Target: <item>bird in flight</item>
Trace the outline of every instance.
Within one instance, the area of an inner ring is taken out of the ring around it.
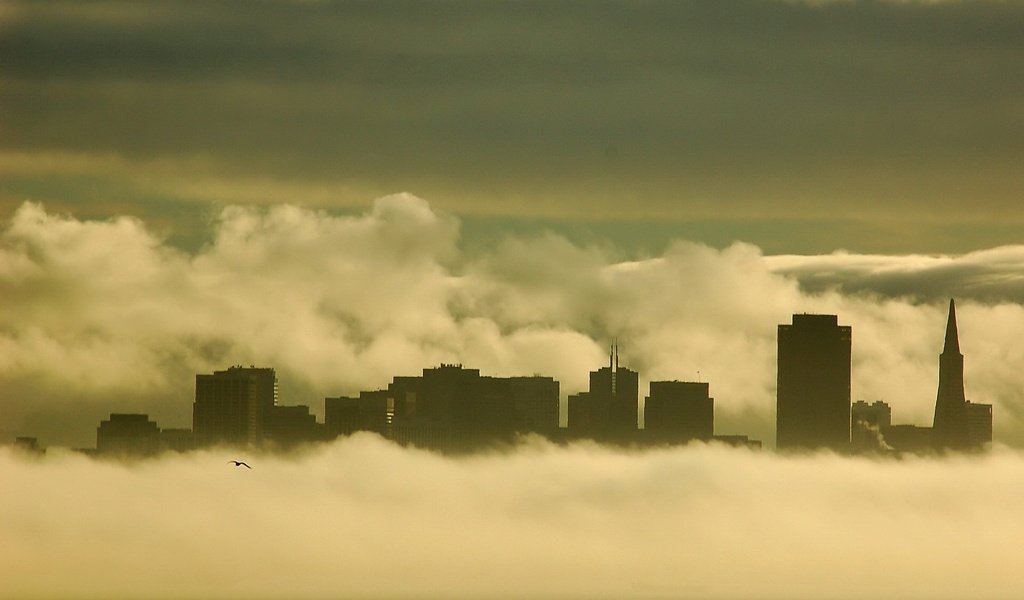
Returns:
[[[236,467],[243,466],[249,469],[253,468],[246,463],[242,461],[233,460],[229,460],[228,463],[233,463]]]

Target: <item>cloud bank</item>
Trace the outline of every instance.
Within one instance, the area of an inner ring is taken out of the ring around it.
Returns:
[[[0,494],[0,597],[222,597],[497,598],[502,597],[713,598],[1019,598],[1016,548],[1024,530],[1018,511],[1024,500],[1024,457],[1004,450],[982,458],[876,461],[821,455],[794,459],[704,445],[632,455],[583,445],[559,448],[533,441],[510,453],[454,459],[398,448],[370,435],[358,435],[298,459],[252,456],[253,471],[234,469],[220,453],[203,452],[125,466],[65,455],[30,462],[0,450],[0,477],[14,493]]]
[[[147,411],[164,427],[189,425],[194,374],[241,363],[275,366],[283,385],[282,402],[322,408],[322,397],[384,387],[394,375],[408,375],[441,362],[461,362],[495,375],[544,373],[561,380],[563,396],[586,388],[588,372],[604,364],[608,340],[619,337],[625,364],[640,371],[644,379],[708,380],[716,400],[718,433],[749,433],[770,443],[774,437],[775,327],[797,312],[839,313],[841,323],[853,325],[853,398],[889,401],[896,421],[930,424],[948,295],[957,296],[969,399],[995,404],[996,439],[1011,445],[1024,445],[1021,402],[1024,323],[1016,272],[1020,248],[1005,248],[954,258],[852,256],[765,257],[756,246],[739,243],[720,250],[678,239],[661,255],[628,259],[609,246],[576,244],[554,234],[504,238],[469,252],[459,244],[459,223],[410,194],[382,197],[365,214],[342,217],[282,204],[268,209],[227,207],[215,221],[212,242],[193,254],[172,248],[137,219],[82,221],[25,203],[0,232],[0,381],[3,385],[2,435],[38,435],[45,444],[93,445],[95,425],[109,412]]]

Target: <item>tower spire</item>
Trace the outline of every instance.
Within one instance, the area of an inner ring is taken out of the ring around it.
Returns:
[[[955,310],[955,301],[950,300],[944,347],[939,357],[938,386],[932,433],[933,443],[937,449],[965,449],[969,444],[967,409],[964,388],[964,356],[960,353]]]
[[[958,330],[957,325],[954,299],[950,299],[943,354],[950,352],[960,354],[958,338]]]

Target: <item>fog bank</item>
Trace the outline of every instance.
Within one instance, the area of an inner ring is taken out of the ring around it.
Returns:
[[[396,447],[371,435],[359,435],[297,458],[246,455],[254,470],[228,466],[225,452],[202,452],[124,466],[64,454],[35,461],[0,452],[0,477],[7,491],[0,499],[0,597],[409,597],[982,598],[1013,598],[1024,593],[1015,567],[1024,527],[1018,513],[1024,501],[1024,455],[1003,449],[985,457],[878,461],[822,455],[794,458],[703,445],[633,454],[582,445],[560,448],[532,440],[513,452],[456,459]]]

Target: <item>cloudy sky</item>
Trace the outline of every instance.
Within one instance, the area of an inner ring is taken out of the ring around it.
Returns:
[[[473,240],[545,227],[579,238],[609,239],[629,249],[661,250],[675,236],[722,246],[741,239],[771,252],[961,252],[1020,241],[1024,112],[1019,101],[1024,91],[1024,3],[972,1],[487,2],[111,1],[83,2],[9,0],[0,11],[0,215],[9,217],[26,198],[86,219],[125,214],[143,217],[179,244],[196,246],[207,240],[211,205],[292,203],[339,212],[362,212],[373,198],[406,190],[463,219],[464,235]]]
[[[0,446],[15,436],[36,436],[51,451],[36,462],[0,448],[0,597],[379,597],[1016,598],[1024,479],[1024,76],[1024,2],[875,0],[642,2],[8,1],[0,3]],[[562,396],[582,390],[616,337],[624,364],[641,372],[641,397],[651,379],[707,380],[716,402],[716,434],[744,433],[774,446],[776,327],[800,312],[833,313],[853,329],[853,400],[886,400],[897,423],[931,424],[948,298],[956,297],[968,399],[994,404],[996,450],[985,456],[880,461],[827,455],[788,457],[701,445],[631,454],[583,444],[557,448],[532,439],[506,452],[454,459],[398,448],[364,434],[291,457],[253,455],[254,471],[233,470],[219,450],[125,465],[89,461],[58,447],[94,447],[96,425],[111,412],[147,412],[163,427],[189,427],[195,374],[237,364],[274,366],[287,404],[307,404],[322,415],[324,397],[373,389],[441,362],[460,362],[492,375],[547,374],[560,380]]]

